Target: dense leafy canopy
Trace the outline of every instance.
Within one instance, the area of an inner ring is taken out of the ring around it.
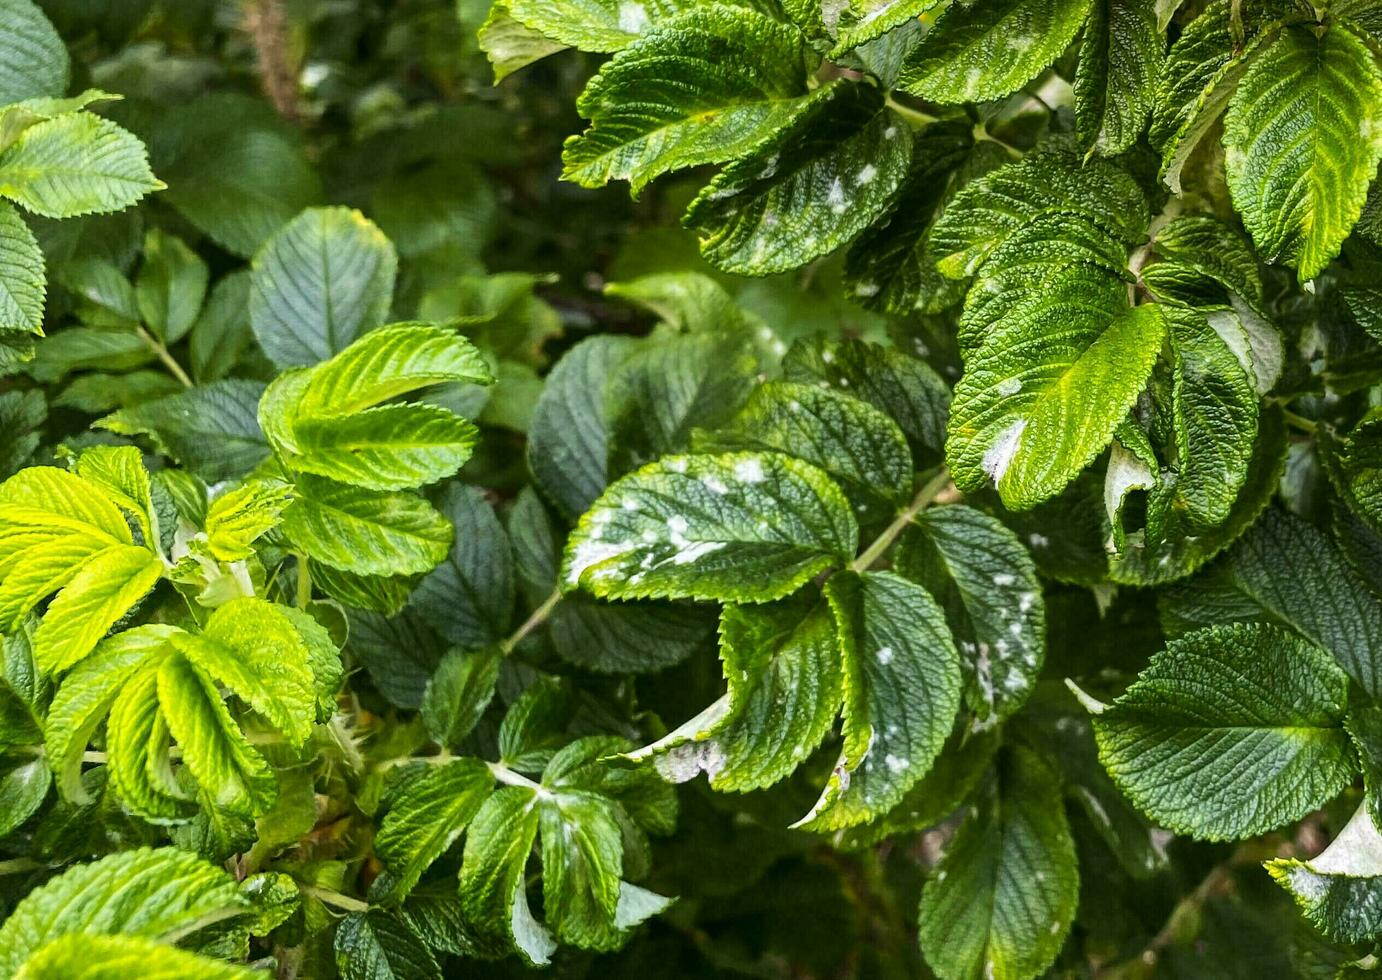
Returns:
[[[1360,977],[1382,957],[1382,50],[1382,6],[1368,0],[60,0],[0,1],[0,978],[417,980],[548,971],[562,977]]]

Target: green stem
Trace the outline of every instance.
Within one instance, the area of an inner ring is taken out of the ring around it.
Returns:
[[[938,473],[925,483],[912,501],[862,554],[849,566],[851,571],[864,572],[877,562],[899,536],[912,522],[919,513],[933,502],[950,484],[950,474],[943,467]]]
[[[355,912],[367,912],[370,908],[369,903],[335,891],[316,886],[299,883],[299,889],[301,893],[311,896],[326,904],[345,910]]]
[[[917,128],[923,128],[939,121],[939,117],[934,116],[896,101],[890,94],[886,99],[887,106],[900,115]]]
[[[495,778],[498,782],[511,786],[519,786],[535,790],[543,789],[540,784],[509,768],[501,762],[492,762],[487,764]]]
[[[523,624],[508,638],[501,642],[500,647],[501,654],[506,656],[510,653],[531,633],[547,620],[563,597],[559,586],[537,607]]]
[[[305,609],[311,601],[312,585],[310,570],[306,554],[296,553],[297,565],[296,590],[296,606],[300,609]]]
[[[138,326],[135,331],[142,341],[157,355],[159,359],[168,369],[171,374],[186,388],[194,388],[194,383],[191,378],[171,354],[165,345],[159,341],[142,326]]]
[[[8,860],[0,861],[0,876],[25,872],[39,869],[45,867],[42,863],[26,857],[21,857]]]
[[[1284,420],[1290,425],[1312,435],[1317,430],[1317,424],[1315,421],[1284,408],[1282,410]]]

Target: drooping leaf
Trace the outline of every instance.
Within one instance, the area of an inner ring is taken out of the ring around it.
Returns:
[[[1046,971],[1064,943],[1075,915],[1080,884],[1075,851],[1056,777],[1041,758],[1028,749],[1017,748],[1000,755],[997,772],[984,790],[975,812],[961,827],[924,890],[919,913],[920,945],[929,965],[945,980],[1027,980]]]
[[[1076,127],[1083,144],[1108,157],[1124,152],[1136,142],[1150,115],[1156,88],[1160,81],[1165,44],[1158,26],[1155,0],[1095,0],[1081,45],[1079,65],[1075,80]]]
[[[950,732],[962,695],[960,662],[942,612],[934,599],[921,587],[891,572],[832,575],[825,590],[836,624],[844,667],[844,748],[819,800],[798,825],[821,830],[836,829],[870,821],[891,809],[930,768]]]

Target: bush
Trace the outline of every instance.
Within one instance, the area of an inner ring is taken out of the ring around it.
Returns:
[[[0,977],[415,978],[523,974],[617,977],[1347,977],[1375,969],[1382,930],[1382,318],[1382,19],[1371,0],[919,0],[458,0],[0,0]]]

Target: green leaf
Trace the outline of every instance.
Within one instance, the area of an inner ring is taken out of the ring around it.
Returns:
[[[994,518],[964,505],[930,508],[918,517],[916,530],[907,533],[893,562],[897,572],[921,585],[941,601],[958,644],[966,676],[966,703],[981,721],[1003,720],[1017,710],[1033,691],[1045,657],[1045,603],[1033,560],[1014,532]]]
[[[475,488],[454,484],[447,487],[438,501],[438,508],[457,531],[447,559],[425,576],[413,592],[409,603],[451,642],[471,648],[499,642],[507,633],[512,619],[515,592],[512,554],[508,538],[483,493]]]
[[[1077,906],[1080,881],[1074,843],[1067,823],[1059,783],[1044,761],[1028,749],[1016,748],[1005,751],[973,815],[961,826],[923,892],[919,915],[920,944],[928,964],[943,980],[1030,980],[1050,967],[1068,936]]]
[[[293,499],[292,487],[284,483],[268,480],[252,480],[214,498],[208,507],[204,523],[207,549],[217,561],[230,562],[242,560],[254,554],[253,542],[277,526],[282,512]]]
[[[721,653],[728,694],[663,739],[630,755],[633,760],[651,759],[663,777],[673,782],[685,782],[705,770],[715,790],[744,792],[773,785],[794,771],[829,733],[842,703],[843,681],[834,621],[826,604],[805,594],[762,606],[726,606],[721,615]]]
[[[336,931],[334,942],[337,967],[343,980],[430,980],[441,975],[440,969],[432,952],[404,919],[390,912],[372,910],[364,913],[351,913],[344,918]]]
[[[1256,257],[1244,236],[1231,226],[1209,215],[1184,215],[1174,219],[1156,232],[1153,242],[1157,254],[1163,261],[1145,268],[1142,275],[1150,282],[1160,266],[1169,262],[1219,286],[1256,307],[1261,305],[1264,297]],[[1176,297],[1190,305],[1208,305],[1222,301],[1224,297],[1201,292]]]
[[[888,504],[905,503],[912,493],[913,464],[905,436],[889,416],[863,401],[834,390],[797,382],[773,381],[754,388],[746,404],[729,423],[697,441],[697,450],[764,450],[782,452],[819,467],[843,488],[862,514],[874,508],[886,513]]]
[[[569,685],[551,676],[535,679],[511,705],[500,727],[498,745],[501,763],[524,772],[539,772],[548,762],[554,750],[565,742],[564,734],[571,719],[574,706]]]
[[[9,147],[0,152],[0,195],[37,214],[57,218],[120,210],[133,204],[147,194],[164,186],[151,173],[145,148],[136,137],[109,120],[84,113],[72,113],[37,123],[24,131]]]
[[[796,28],[751,11],[712,3],[699,10],[691,3],[691,12],[621,51],[587,84],[576,105],[592,128],[566,143],[563,178],[594,188],[616,179],[629,180],[634,194],[660,174],[705,164],[728,162],[751,152],[794,122],[807,108],[805,42]],[[517,8],[533,5],[519,0]]]
[[[301,133],[294,126],[278,118],[266,101],[247,94],[220,92],[195,99],[169,113],[161,133],[168,133],[179,141],[168,162],[160,164],[160,172],[169,185],[164,196],[189,222],[233,255],[251,257],[263,243],[304,209],[322,201],[322,183],[308,160]]]
[[[1156,0],[1097,0],[1092,4],[1089,21],[1085,28],[1074,85],[1077,132],[1083,144],[1101,155],[1112,156],[1128,151],[1146,126],[1160,79],[1165,46],[1157,21]]]
[[[1234,5],[1230,0],[1213,0],[1203,12],[1186,26],[1167,56],[1151,120],[1150,141],[1163,152],[1162,176],[1169,188],[1178,195],[1182,189],[1182,171],[1203,138],[1213,129],[1262,44],[1276,36],[1280,13],[1289,6],[1272,1]],[[1235,20],[1232,12],[1246,8],[1247,15]]]
[[[614,925],[621,887],[623,841],[620,827],[611,802],[591,792],[566,791],[545,797],[539,805],[543,875],[544,914],[554,932],[564,941],[583,948],[602,950],[617,948],[622,939]]]
[[[294,467],[353,485],[382,490],[408,489],[436,481],[453,474],[469,459],[479,435],[475,425],[441,407],[397,404],[377,407],[344,417],[299,419],[293,429],[301,455],[291,460]]]
[[[125,409],[98,421],[98,426],[125,435],[148,435],[160,451],[211,483],[244,477],[268,455],[268,446],[256,415],[260,399],[266,388],[259,382],[227,378]]]
[[[496,956],[517,950],[528,963],[538,966],[547,964],[557,945],[546,928],[532,916],[527,900],[524,871],[538,831],[539,817],[536,792],[528,787],[506,786],[496,791],[484,804],[468,828],[460,877],[460,889],[463,913],[482,949]]]
[[[569,663],[603,674],[644,673],[661,670],[681,662],[698,650],[705,648],[713,634],[715,618],[711,611],[694,604],[645,601],[632,605],[597,601],[578,594],[566,595],[553,612],[549,622],[548,635],[558,655]]]
[[[246,912],[250,904],[225,870],[179,849],[168,847],[160,849],[137,848],[73,867],[23,897],[0,929],[0,973],[10,977],[33,953],[64,936],[80,933],[91,936],[169,937],[191,927],[201,926]]]
[[[574,520],[586,511],[608,483],[609,426],[605,412],[604,390],[612,373],[636,348],[635,342],[626,337],[603,335],[586,339],[571,349],[551,371],[535,408],[529,430],[527,457],[537,485],[568,519]]]
[[[681,335],[646,340],[613,371],[605,388],[605,405],[609,423],[609,469],[616,473],[634,469],[664,455],[689,450],[693,428],[717,426],[727,421],[754,389],[758,365],[747,339],[718,332],[698,335]]]
[[[509,11],[506,0],[497,0],[491,8],[488,18],[478,32],[479,45],[493,65],[495,84],[514,72],[554,53],[565,50],[567,46],[515,20]]]
[[[1236,608],[1233,619],[1259,619],[1288,626],[1329,653],[1372,699],[1378,698],[1382,688],[1382,606],[1350,568],[1338,547],[1319,531],[1293,515],[1270,508],[1219,566],[1165,595],[1164,608],[1176,619],[1175,634],[1225,621],[1227,608]]]
[[[187,818],[186,794],[178,784],[172,769],[168,749],[169,729],[157,695],[158,668],[156,664],[151,664],[124,683],[110,708],[106,726],[106,743],[110,781],[127,808],[144,818],[154,822],[170,823]]]
[[[251,274],[248,269],[242,269],[222,277],[214,286],[189,335],[190,368],[194,379],[203,384],[218,380],[228,375],[253,342],[248,310]]]
[[[1234,202],[1259,251],[1269,261],[1295,264],[1301,283],[1313,278],[1330,262],[1357,221],[1382,156],[1382,71],[1370,49],[1347,28],[1336,24],[1321,32],[1304,26],[1286,28],[1254,61],[1241,80],[1225,118],[1224,138],[1228,184]]]
[[[43,255],[31,230],[17,211],[9,204],[0,204],[0,330],[22,332],[41,335],[47,284]]]
[[[124,687],[146,668],[155,668],[167,651],[167,641],[178,629],[167,625],[148,624],[119,633],[102,642],[93,653],[64,679],[52,701],[44,728],[48,758],[55,774],[59,791],[67,799],[82,803],[89,802],[81,780],[82,755],[97,727],[110,710]]]
[[[845,497],[824,473],[805,463],[773,453],[740,453],[714,456],[673,456],[649,465],[613,484],[581,519],[567,543],[560,580],[566,588],[582,587],[602,598],[657,597],[759,602],[786,596],[826,568],[849,561],[857,549],[858,529]]]
[[[0,22],[4,31],[4,58],[0,62],[0,106],[35,98],[61,96],[67,88],[69,77],[69,57],[64,43],[40,7],[29,0],[3,0],[0,4]]]
[[[1264,864],[1273,879],[1291,894],[1302,914],[1318,929],[1331,939],[1341,943],[1369,943],[1382,929],[1382,839],[1366,807],[1360,807],[1327,848],[1313,859],[1276,858]]]
[[[1157,306],[1128,307],[1125,286],[1114,272],[1092,260],[1098,253],[1063,239],[1075,223],[1052,218],[1033,223],[992,253],[967,299],[960,339],[965,352],[965,372],[955,390],[946,456],[958,487],[971,492],[992,478],[1008,508],[1027,509],[1057,494],[1106,447],[1149,378],[1166,333],[1166,316]],[[1014,292],[1009,283],[1025,278],[1030,288]],[[1112,243],[1096,232],[1090,240],[1099,248]]]
[[[179,239],[154,229],[145,238],[142,265],[135,284],[138,305],[144,323],[155,336],[166,344],[176,343],[186,335],[196,320],[205,298],[209,275],[206,263]]]
[[[1254,836],[1293,821],[1331,800],[1352,778],[1355,759],[1342,723],[1347,699],[1347,677],[1323,650],[1276,627],[1259,624],[1238,624],[1207,628],[1171,642],[1118,700],[1093,719],[1102,761],[1123,793],[1160,825],[1200,839],[1223,840]]]
[[[444,746],[455,746],[461,743],[476,726],[493,696],[499,673],[500,658],[495,650],[460,651],[454,649],[444,657],[423,693],[420,712],[428,731],[437,742]]]
[[[937,103],[977,102],[999,98],[1021,87],[1054,61],[1072,41],[1087,17],[1091,4],[1085,0],[1002,0],[982,6],[950,6],[910,55],[899,80],[899,88]]]
[[[147,939],[124,936],[95,936],[78,934],[66,936],[44,946],[25,962],[16,976],[18,980],[120,980],[136,975],[145,980],[175,980],[195,975],[198,980],[254,980],[263,974],[250,968],[221,962]]]
[[[895,348],[858,340],[834,341],[818,339],[796,343],[783,360],[783,372],[787,380],[826,386],[845,392],[875,407],[894,420],[906,435],[915,452],[927,450],[939,453],[944,443],[950,396],[949,387],[928,364]]]
[[[375,838],[375,851],[385,866],[385,872],[371,887],[371,901],[392,905],[402,900],[414,887],[424,871],[458,839],[493,791],[494,778],[486,764],[476,759],[461,758],[426,767],[422,773],[412,776],[393,800]]]
[[[850,0],[839,7],[834,25],[829,25],[835,34],[835,46],[831,53],[832,58],[874,40],[923,15],[939,5],[939,0]]]
[[[833,830],[866,822],[888,812],[930,768],[950,733],[959,707],[963,687],[959,658],[940,607],[927,591],[894,573],[846,573],[831,577],[824,590],[836,623],[844,666],[844,748],[821,797],[797,825],[816,830]]]
[[[1141,243],[1147,227],[1147,202],[1141,190],[1128,173],[1107,161],[1095,160],[1081,165],[1071,145],[1052,139],[1018,162],[998,168],[967,184],[950,202],[932,230],[930,245],[942,273],[955,279],[973,275],[992,252],[1019,231],[1046,215],[1075,214],[1128,245]],[[1069,237],[1077,240],[1089,233],[1082,231]]]
[[[348,486],[305,474],[297,480],[297,497],[283,513],[282,531],[312,558],[338,569],[362,575],[425,574],[445,559],[453,540],[452,525],[423,499],[406,493],[385,493]]]
[[[172,636],[172,644],[204,674],[214,678],[251,707],[297,747],[308,739],[315,715],[316,695],[311,658],[306,642],[284,608],[255,597],[241,597],[221,605],[209,616],[201,635],[183,634]]]
[[[41,808],[52,782],[52,775],[45,759],[37,758],[14,767],[0,777],[0,839],[12,833]]]
[[[688,209],[683,223],[699,236],[704,257],[723,271],[760,277],[791,270],[845,245],[883,214],[907,173],[911,150],[908,128],[899,116],[884,107],[882,91],[870,85],[840,82],[819,90],[808,110],[774,138],[728,166],[703,189]]]
[[[307,209],[269,238],[255,254],[250,300],[252,330],[266,354],[279,368],[313,364],[328,359],[386,320],[392,299],[397,257],[390,241],[358,211],[340,207]]]
[[[198,666],[184,657],[169,657],[158,669],[158,697],[168,729],[183,749],[183,763],[216,806],[234,814],[255,816],[266,811],[277,792],[277,780],[266,760],[248,741],[231,716],[213,680]]]

